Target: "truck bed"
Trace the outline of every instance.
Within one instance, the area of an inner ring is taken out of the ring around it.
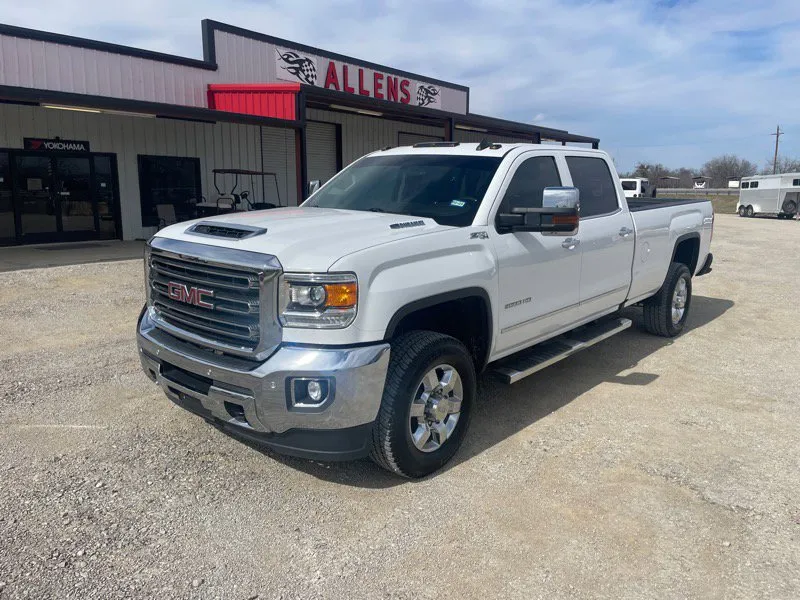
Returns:
[[[708,202],[707,198],[680,199],[664,198],[660,199],[656,198],[628,198],[627,202],[630,212],[636,212],[672,206],[684,205],[697,203]]]

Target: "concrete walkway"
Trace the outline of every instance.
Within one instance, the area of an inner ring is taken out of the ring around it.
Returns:
[[[89,263],[136,259],[141,259],[143,255],[144,241],[92,241],[86,242],[21,246],[0,248],[0,272]]]

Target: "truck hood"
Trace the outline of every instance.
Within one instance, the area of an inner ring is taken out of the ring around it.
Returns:
[[[389,242],[452,229],[438,224],[433,219],[394,214],[310,207],[291,207],[259,211],[242,212],[184,222],[160,230],[155,236],[213,246],[237,249],[276,256],[286,271],[327,271],[334,262],[349,254]],[[186,231],[198,222],[232,226],[241,225],[266,229],[266,233],[239,240],[195,234]]]

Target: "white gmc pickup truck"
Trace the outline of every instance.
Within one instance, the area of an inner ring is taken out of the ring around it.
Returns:
[[[325,460],[371,457],[380,465],[402,476],[421,477],[443,466],[459,448],[475,410],[477,374],[488,369],[511,383],[631,326],[631,321],[618,315],[624,307],[641,304],[647,331],[671,337],[683,331],[691,304],[692,278],[710,271],[713,211],[709,201],[626,200],[612,161],[604,151],[543,145],[437,142],[375,152],[353,163],[317,190],[299,207],[237,213],[170,226],[148,241],[145,257],[147,302],[138,322],[138,343],[143,371],[161,386],[171,400],[222,429],[287,454]]]

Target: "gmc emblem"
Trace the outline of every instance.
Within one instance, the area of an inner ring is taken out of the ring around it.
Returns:
[[[214,304],[205,300],[204,297],[208,297],[213,298],[214,292],[211,290],[195,287],[190,287],[184,284],[169,281],[168,286],[168,295],[170,299],[184,303],[213,310]]]

